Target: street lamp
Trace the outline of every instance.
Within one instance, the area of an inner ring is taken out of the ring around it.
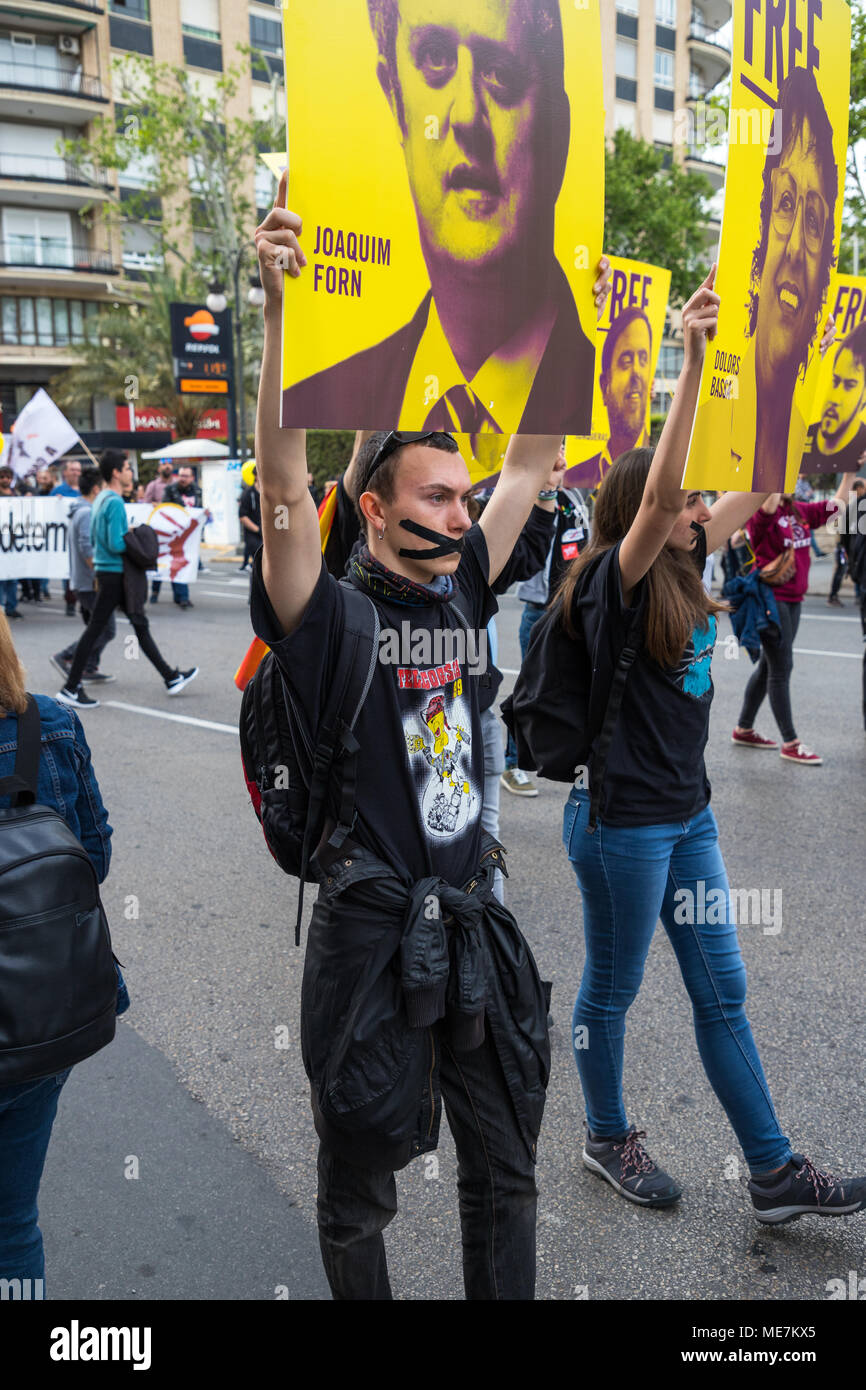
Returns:
[[[233,263],[234,313],[236,323],[237,357],[238,374],[229,398],[229,444],[231,457],[239,457],[242,465],[247,456],[246,406],[245,400],[242,325],[242,310],[240,286],[240,272],[244,256],[248,249],[256,250],[255,242],[241,243]],[[229,306],[222,284],[214,279],[206,300],[206,307],[214,314],[223,313]],[[246,298],[249,305],[261,307],[266,297],[257,271],[249,276],[249,286]],[[237,408],[240,418],[240,448],[238,442],[235,396],[237,390]]]

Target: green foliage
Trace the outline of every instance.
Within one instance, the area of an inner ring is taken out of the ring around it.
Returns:
[[[852,7],[851,76],[846,190],[839,267],[841,271],[852,273],[854,269],[853,240],[855,233],[859,239],[859,273],[866,271],[866,155],[863,144],[866,139],[866,10],[859,4]]]
[[[355,436],[354,432],[312,430],[307,432],[307,452],[308,468],[316,485],[321,486],[329,479],[337,479],[345,470],[349,463],[353,449]]]
[[[702,228],[708,217],[706,202],[714,193],[707,176],[684,169],[673,160],[665,168],[666,154],[620,127],[605,152],[605,251],[610,254],[641,260],[671,269],[672,275],[670,298],[672,303],[684,303],[706,274],[709,264]]]

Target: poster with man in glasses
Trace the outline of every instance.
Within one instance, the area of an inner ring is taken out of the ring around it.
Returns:
[[[800,466],[820,368],[819,346],[828,312],[831,275],[838,259],[847,146],[850,63],[850,9],[844,0],[735,0],[728,167],[716,289],[721,299],[717,337],[708,347],[683,486],[687,488],[793,492]]]
[[[283,7],[289,145],[289,205],[305,219],[301,241],[309,268],[285,301],[281,422],[284,427],[434,429],[472,436],[591,431],[596,315],[592,295],[603,238],[603,113],[599,6],[566,0],[318,0],[317,4]]]

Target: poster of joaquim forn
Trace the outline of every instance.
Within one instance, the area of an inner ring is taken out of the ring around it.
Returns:
[[[850,68],[850,11],[846,0],[734,0],[732,77],[728,165],[716,288],[721,299],[717,336],[708,346],[683,485],[688,489],[729,489],[739,491],[792,491],[798,475],[820,367],[819,342],[830,307],[829,290],[839,246],[847,147]]]
[[[446,429],[478,437],[486,433],[591,433],[596,315],[591,293],[603,239],[603,117],[598,5],[561,0],[321,0],[283,8],[289,159],[288,205],[304,219],[302,242],[309,263],[284,294],[282,426],[334,428]]]

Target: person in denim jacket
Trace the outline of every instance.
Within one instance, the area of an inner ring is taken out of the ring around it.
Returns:
[[[72,1069],[67,1069],[49,1077],[0,1087],[0,1279],[20,1281],[20,1298],[44,1298],[44,1260],[42,1236],[38,1226],[37,1196],[60,1092]],[[90,857],[100,883],[106,878],[110,862],[112,830],[92,766],[90,751],[77,713],[44,695],[35,695],[42,724],[37,802],[55,808],[76,835]],[[25,676],[13,644],[6,618],[0,615],[0,778],[13,772],[17,744],[18,714],[26,704]],[[118,1012],[123,1012],[129,1003],[126,987],[118,970]],[[0,798],[0,808],[10,805],[9,796]]]

